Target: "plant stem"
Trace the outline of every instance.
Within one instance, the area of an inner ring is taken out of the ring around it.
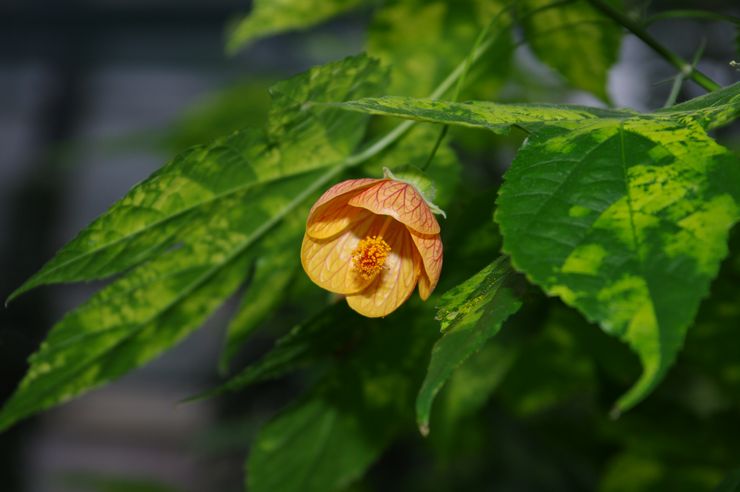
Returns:
[[[719,85],[702,72],[692,67],[691,64],[661,44],[638,23],[631,18],[612,6],[604,0],[587,0],[591,5],[627,29],[640,39],[662,57],[683,73],[709,92],[719,89]]]
[[[502,15],[509,10],[509,6],[495,15],[492,19],[481,31],[477,37],[475,42],[467,57],[466,56],[461,74],[457,81],[454,92],[452,96],[453,103],[458,99],[466,78],[468,71],[475,60],[474,55],[486,39],[489,31],[494,24],[496,24]],[[436,139],[430,154],[421,169],[424,171],[429,167],[448,131],[450,125],[444,125],[440,131]],[[497,37],[490,40],[491,45]]]
[[[679,72],[676,76],[670,93],[665,103],[664,108],[670,107],[674,105],[676,101],[682,85],[685,80],[686,76],[685,72]],[[694,56],[692,60],[692,67],[696,66],[703,53],[705,45],[705,40],[702,39],[702,41]]]
[[[487,37],[487,33],[505,11],[509,10],[514,3],[510,2],[507,7],[498,14],[494,18],[479,36],[472,51],[466,59],[459,63],[455,68],[437,87],[427,98],[435,100],[443,96],[455,83],[464,78],[469,67],[479,59],[494,43],[497,37]],[[409,120],[400,124],[384,136],[356,154],[347,158],[340,166],[349,168],[361,164],[381,152],[394,143],[410,129],[416,122]],[[537,13],[571,3],[576,0],[556,0],[548,4],[533,9],[522,14],[521,19]],[[435,153],[444,137],[443,129],[434,148]],[[460,89],[458,84],[455,100]]]
[[[341,165],[343,167],[352,167],[360,164],[368,160],[384,150],[394,143],[410,129],[416,122],[409,120],[400,124],[388,133],[358,153],[347,158]],[[459,64],[429,96],[430,99],[438,99],[448,91],[463,74],[466,68],[467,59]],[[484,42],[472,53],[471,60],[475,61],[492,45],[492,39]]]
[[[671,10],[658,13],[649,17],[645,20],[645,24],[649,25],[661,20],[669,19],[684,18],[704,20],[709,21],[728,22],[736,25],[740,25],[740,18],[731,15],[702,10],[687,10]]]
[[[436,139],[431,152],[423,166],[421,168],[422,171],[425,171],[429,166],[435,157],[436,153],[445,137],[449,129],[449,125],[444,125],[440,131]]]

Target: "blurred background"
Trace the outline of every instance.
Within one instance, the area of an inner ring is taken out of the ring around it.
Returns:
[[[133,186],[183,149],[244,126],[261,123],[269,104],[268,85],[314,65],[362,51],[368,17],[361,11],[304,33],[288,34],[258,42],[233,58],[224,54],[224,29],[228,22],[249,10],[249,0],[3,0],[0,4],[0,295],[4,299],[81,229]],[[189,339],[151,364],[110,385],[29,420],[0,435],[0,489],[4,492],[111,491],[236,491],[242,489],[244,457],[256,428],[295,393],[299,380],[262,384],[243,395],[191,404],[176,402],[214,384],[226,317],[235,306],[229,304]],[[0,403],[9,396],[27,369],[26,360],[56,320],[99,288],[99,284],[39,288],[0,310]],[[674,71],[637,40],[626,37],[619,63],[611,73],[610,88],[615,104],[643,110],[663,105]],[[653,33],[680,54],[690,59],[702,39],[707,42],[700,68],[723,86],[738,80],[738,73],[728,69],[727,61],[737,57],[735,31],[730,24],[673,20],[655,25]],[[537,74],[541,93],[554,100],[599,104],[592,96],[566,90],[552,73],[537,64],[529,53],[519,48],[516,58],[524,73]],[[406,466],[402,457],[391,454],[374,473],[381,477]],[[739,15],[736,0],[705,2],[700,6]],[[270,346],[270,334],[256,338],[243,357],[248,358]],[[499,169],[505,169],[512,151],[504,145],[492,155]],[[724,142],[737,148],[737,127],[724,130]],[[699,96],[701,89],[688,82],[681,97]],[[659,8],[684,6],[681,2],[653,2]]]

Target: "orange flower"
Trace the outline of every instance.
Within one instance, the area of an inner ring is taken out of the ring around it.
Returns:
[[[350,307],[366,317],[381,317],[390,314],[409,298],[418,282],[420,297],[425,301],[437,285],[442,265],[442,245],[439,225],[425,199],[413,185],[391,177],[380,179],[359,179],[343,181],[327,190],[313,206],[309,214],[301,252],[302,265],[311,280],[324,289],[345,296]]]

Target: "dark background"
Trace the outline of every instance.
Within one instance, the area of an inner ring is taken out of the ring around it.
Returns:
[[[245,109],[244,123],[258,122],[265,109],[267,84],[311,66],[363,50],[365,17],[361,14],[348,16],[308,33],[286,35],[259,42],[233,59],[224,55],[224,25],[248,8],[247,0],[103,0],[77,1],[3,0],[0,4],[0,295],[3,299],[52,256],[55,251],[129,189],[186,146],[209,133],[209,128],[189,128],[182,117],[193,104],[207,105],[209,95],[235,83],[243,84],[245,100],[254,100],[254,112]],[[248,395],[179,406],[177,402],[212,383],[229,305],[184,343],[146,367],[109,386],[24,422],[0,436],[0,492],[47,492],[103,489],[85,487],[98,482],[133,490],[164,490],[201,491],[235,491],[241,489],[243,460],[256,427],[295,392],[290,381],[259,386]],[[56,320],[91,294],[98,284],[40,288],[0,310],[0,403],[9,396],[26,370],[26,359]],[[616,105],[645,109],[663,105],[674,71],[633,37],[626,37],[619,65],[613,70],[610,86]],[[674,21],[657,25],[653,32],[676,51],[690,59],[698,39],[705,38],[708,44],[701,68],[723,86],[739,78],[726,64],[734,55],[734,31],[729,25]],[[729,11],[736,3],[728,0],[699,7]],[[588,94],[570,93],[567,98],[574,102],[596,103]],[[697,7],[696,3],[661,2],[658,8]],[[690,97],[703,93],[698,87],[687,83],[682,96]],[[528,54],[519,49],[518,58],[525,66],[534,63]],[[252,350],[259,353],[270,341],[257,339]],[[382,466],[404,468],[397,460],[386,460]],[[226,121],[220,134],[232,129]]]

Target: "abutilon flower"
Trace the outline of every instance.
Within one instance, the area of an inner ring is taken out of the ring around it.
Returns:
[[[309,212],[301,253],[302,266],[314,283],[331,292],[343,295],[352,309],[367,317],[381,317],[390,314],[409,298],[418,282],[419,296],[425,301],[437,285],[442,265],[442,245],[439,225],[428,203],[413,184],[395,179],[389,173],[382,179],[365,178],[344,181],[328,189],[313,206]]]

